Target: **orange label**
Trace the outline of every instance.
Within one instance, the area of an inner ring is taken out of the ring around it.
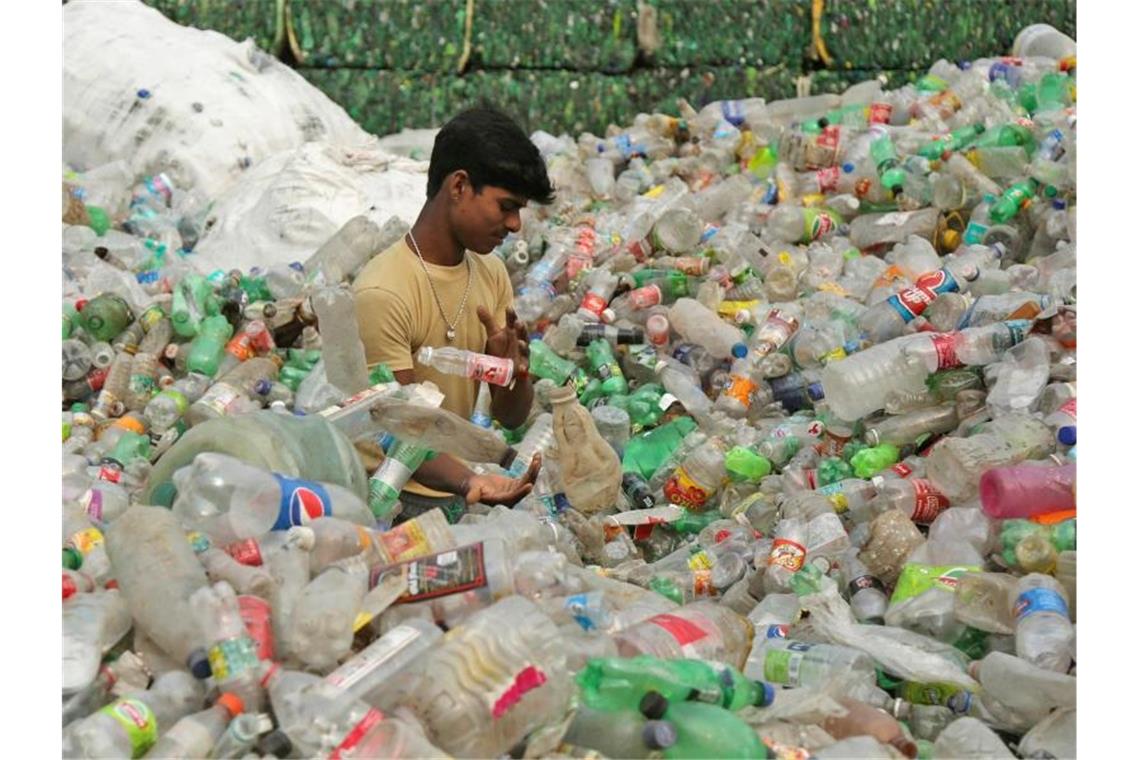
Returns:
[[[663,490],[665,496],[671,503],[695,510],[702,508],[711,495],[709,491],[697,484],[682,467],[678,467],[666,483]]]
[[[898,266],[892,264],[880,274],[878,278],[873,282],[872,288],[887,287],[900,280],[905,280],[906,276]]]
[[[749,378],[739,375],[731,375],[729,384],[721,393],[735,399],[746,409],[750,408],[752,396],[758,386]]]
[[[786,539],[776,539],[773,544],[768,559],[768,565],[779,565],[795,573],[803,566],[806,555],[806,548],[797,542]]]

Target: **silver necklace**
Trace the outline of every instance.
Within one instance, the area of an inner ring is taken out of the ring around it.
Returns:
[[[467,282],[461,303],[453,321],[448,320],[435,286],[426,266],[426,263],[411,231],[409,229],[407,236],[420,262],[441,316],[447,327],[445,335],[448,342],[454,341],[456,334],[456,327],[462,315],[469,295],[471,283],[471,267],[469,258],[465,257],[467,268]]]

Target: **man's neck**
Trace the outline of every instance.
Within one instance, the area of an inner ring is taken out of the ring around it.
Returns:
[[[441,266],[457,266],[463,262],[465,250],[462,244],[451,234],[441,209],[435,204],[430,202],[423,207],[411,230],[411,234],[425,262]]]

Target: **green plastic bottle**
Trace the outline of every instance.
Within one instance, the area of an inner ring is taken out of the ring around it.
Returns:
[[[218,304],[210,281],[201,275],[189,274],[182,279],[174,290],[170,315],[174,332],[183,337],[190,338],[196,336],[201,322],[204,318],[218,313]]]
[[[677,732],[677,742],[663,752],[664,757],[669,759],[712,758],[728,758],[765,759],[771,756],[755,730],[746,722],[729,711],[715,705],[692,701],[682,701],[672,702],[654,692],[642,702],[642,713],[648,717],[656,715],[673,724]]]
[[[859,451],[850,459],[854,474],[858,477],[866,479],[871,477],[880,471],[897,463],[900,453],[898,448],[889,444],[882,444]]]
[[[629,658],[597,658],[590,660],[576,678],[584,703],[596,709],[622,709],[639,705],[647,693],[657,692],[671,701],[696,700],[734,711],[750,706],[768,707],[774,699],[775,689],[769,684],[748,678],[735,668],[727,664],[694,659],[665,660],[646,655]]]
[[[709,510],[705,512],[695,512],[691,510],[685,510],[681,517],[674,521],[668,523],[668,527],[675,532],[684,535],[696,535],[711,523],[724,517],[716,510]]]
[[[919,155],[930,160],[939,159],[947,151],[954,152],[966,147],[985,131],[985,126],[981,123],[961,127],[922,145],[918,151]]]
[[[742,446],[735,446],[727,452],[725,462],[727,473],[732,481],[737,482],[759,483],[762,479],[771,473],[772,465],[768,459],[749,448]]]
[[[110,229],[111,225],[110,217],[106,210],[97,206],[86,206],[89,219],[89,226],[100,238]]]
[[[124,299],[112,293],[104,293],[87,302],[80,313],[83,329],[97,341],[109,342],[129,326],[134,318],[131,308]]]
[[[531,341],[529,345],[529,357],[528,361],[529,373],[532,377],[543,379],[549,379],[559,385],[565,384],[577,367],[575,363],[560,356],[544,342],[536,339]]]
[[[620,408],[628,413],[633,424],[645,428],[655,425],[660,419],[664,412],[660,408],[660,399],[664,394],[664,390],[659,384],[649,383],[639,387],[632,393],[628,395],[613,395],[606,404]]]
[[[649,480],[680,445],[684,438],[696,428],[696,423],[691,417],[678,417],[672,421],[653,430],[631,438],[623,453],[623,471],[637,473]]]
[[[187,370],[212,377],[216,374],[221,361],[226,341],[232,336],[233,327],[224,316],[216,315],[204,318],[187,354]]]
[[[897,193],[902,189],[906,176],[905,172],[901,169],[898,154],[892,140],[887,133],[871,142],[870,148],[870,154],[883,187],[889,191]]]
[[[1021,180],[1008,187],[990,208],[989,218],[992,223],[1003,223],[1013,219],[1034,196],[1039,186],[1038,181],[1030,177]]]
[[[609,396],[628,393],[628,384],[625,378],[620,365],[617,361],[612,348],[608,341],[599,339],[590,343],[586,350],[586,356],[591,368],[597,375],[602,382],[602,390],[605,395]]]

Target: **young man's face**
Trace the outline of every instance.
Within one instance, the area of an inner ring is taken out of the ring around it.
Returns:
[[[498,246],[509,232],[517,232],[521,227],[520,211],[527,203],[526,199],[502,188],[486,185],[477,193],[469,182],[462,182],[458,194],[458,199],[452,206],[452,222],[460,241],[467,249],[480,254],[488,253]]]

